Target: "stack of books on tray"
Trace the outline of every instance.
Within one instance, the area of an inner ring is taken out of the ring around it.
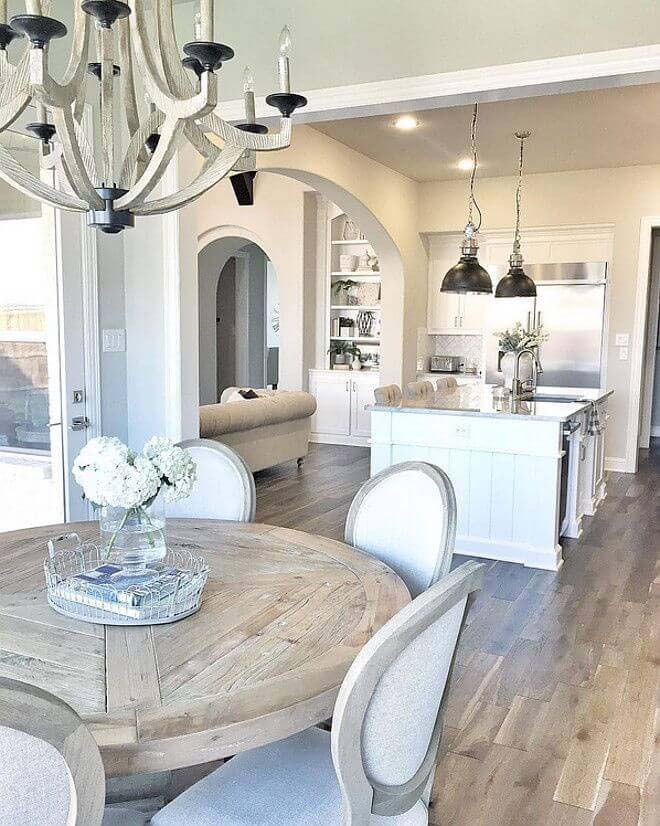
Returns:
[[[144,575],[127,575],[121,566],[105,563],[95,568],[69,577],[61,582],[57,588],[57,597],[80,606],[84,613],[85,608],[106,612],[135,620],[145,620],[157,615],[162,610],[166,611],[175,599],[179,601],[194,591],[194,578],[187,572],[159,563],[153,564]]]

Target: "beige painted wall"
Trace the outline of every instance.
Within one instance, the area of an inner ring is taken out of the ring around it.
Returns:
[[[308,276],[313,279],[314,273],[305,274],[303,266],[303,197],[307,188],[299,182],[279,175],[260,174],[255,181],[255,206],[242,207],[238,205],[229,181],[223,181],[199,200],[194,208],[197,233],[201,244],[222,236],[244,237],[260,246],[273,263],[277,272],[280,295],[281,350],[280,357],[280,386],[285,389],[299,389],[305,386],[303,371],[303,352],[305,347],[313,347],[315,342],[305,342],[303,338],[303,280]]]
[[[634,337],[643,336],[643,330],[633,330],[637,277],[640,218],[660,214],[660,166],[651,166],[532,175],[525,178],[523,223],[532,227],[608,223],[614,224],[614,243],[612,267],[609,274],[610,308],[607,385],[614,390],[607,441],[607,456],[616,459],[630,458],[635,447],[626,441],[629,423],[630,377],[631,361],[620,361],[614,344],[616,333],[631,333],[631,354]],[[419,215],[419,231],[460,230],[465,220],[466,183],[462,182],[423,183],[420,190]],[[478,180],[477,195],[484,217],[484,227],[490,229],[512,227],[515,181],[514,177]]]
[[[240,98],[242,67],[249,62],[254,72],[258,93],[275,91],[277,37],[284,22],[292,26],[294,42],[293,84],[299,91],[511,63],[536,59],[580,54],[660,42],[660,4],[655,0],[555,0],[543,3],[530,0],[442,0],[336,0],[330,4],[305,0],[247,0],[239,4],[215,0],[216,29],[219,39],[236,49],[236,58],[223,66],[224,99]],[[193,16],[199,5],[193,1],[174,5],[180,45],[192,38]]]
[[[383,281],[382,309],[383,339],[381,346],[381,379],[386,383],[413,379],[415,372],[417,327],[426,323],[426,278],[427,258],[417,227],[417,204],[419,184],[309,127],[300,126],[295,129],[292,147],[282,152],[260,154],[260,167],[295,177],[320,192],[354,218],[371,241],[380,259]]]

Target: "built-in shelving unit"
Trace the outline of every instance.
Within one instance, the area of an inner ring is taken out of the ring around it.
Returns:
[[[328,298],[327,351],[336,343],[352,343],[359,347],[363,369],[378,370],[381,335],[381,275],[373,247],[368,239],[344,237],[351,234],[350,229],[360,232],[344,213],[330,219],[328,263]],[[368,335],[361,335],[358,326],[358,315],[361,311],[373,314],[372,327]],[[358,286],[340,290],[336,286],[343,281],[352,281]],[[342,256],[352,256],[351,268],[341,267]],[[339,319],[352,319],[353,325],[342,324],[340,333],[338,329]],[[327,354],[327,367],[331,367],[334,358],[332,353]],[[367,269],[367,256],[374,269]]]

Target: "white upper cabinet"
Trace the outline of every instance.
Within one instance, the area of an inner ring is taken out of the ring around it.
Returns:
[[[487,315],[489,306],[492,301],[492,295],[484,294],[469,294],[462,296],[461,309],[461,333],[481,333],[483,328],[485,319]]]

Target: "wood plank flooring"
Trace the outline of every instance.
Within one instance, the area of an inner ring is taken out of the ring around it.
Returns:
[[[660,711],[658,694],[660,658],[660,588],[657,583],[660,548],[660,451],[643,455],[638,475],[609,474],[607,497],[595,517],[587,519],[582,539],[568,543],[565,565],[557,575],[507,563],[489,562],[485,585],[470,614],[458,654],[456,671],[447,704],[445,729],[433,794],[430,823],[441,826],[516,826],[544,824],[555,826],[657,826],[660,822]],[[341,539],[349,503],[370,470],[367,449],[337,446],[313,445],[301,471],[292,463],[257,473],[257,520]],[[455,565],[466,560],[457,554]]]

